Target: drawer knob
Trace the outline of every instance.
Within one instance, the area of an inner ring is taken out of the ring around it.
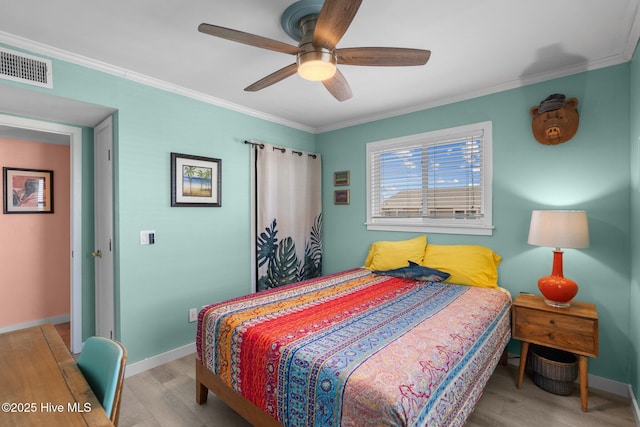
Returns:
[[[554,325],[555,324],[555,320],[553,319],[551,319],[550,322],[550,324]]]
[[[555,338],[553,334],[549,334],[549,339],[554,340]]]

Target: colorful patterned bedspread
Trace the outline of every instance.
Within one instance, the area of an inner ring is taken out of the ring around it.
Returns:
[[[210,370],[238,392],[286,426],[434,426],[463,425],[475,406],[510,337],[510,297],[506,291],[378,276],[365,269],[355,269],[344,272],[235,299],[210,306],[200,312],[197,336],[198,359]]]

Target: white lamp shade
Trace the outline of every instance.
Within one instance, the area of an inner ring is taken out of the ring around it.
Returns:
[[[528,239],[528,243],[533,245],[558,248],[584,248],[589,246],[589,237],[587,215],[586,211],[548,210],[532,210],[530,227]]]

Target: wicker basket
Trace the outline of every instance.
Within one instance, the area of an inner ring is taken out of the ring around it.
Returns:
[[[530,345],[530,351],[534,383],[543,389],[549,392],[560,395],[569,395],[573,392],[576,379],[578,375],[578,361],[574,354],[563,351],[536,345]]]

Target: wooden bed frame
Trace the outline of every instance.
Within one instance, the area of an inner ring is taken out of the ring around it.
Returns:
[[[209,389],[213,393],[241,416],[255,427],[284,427],[271,416],[234,390],[226,384],[217,376],[208,370],[196,357],[196,403],[201,404],[206,403]]]

